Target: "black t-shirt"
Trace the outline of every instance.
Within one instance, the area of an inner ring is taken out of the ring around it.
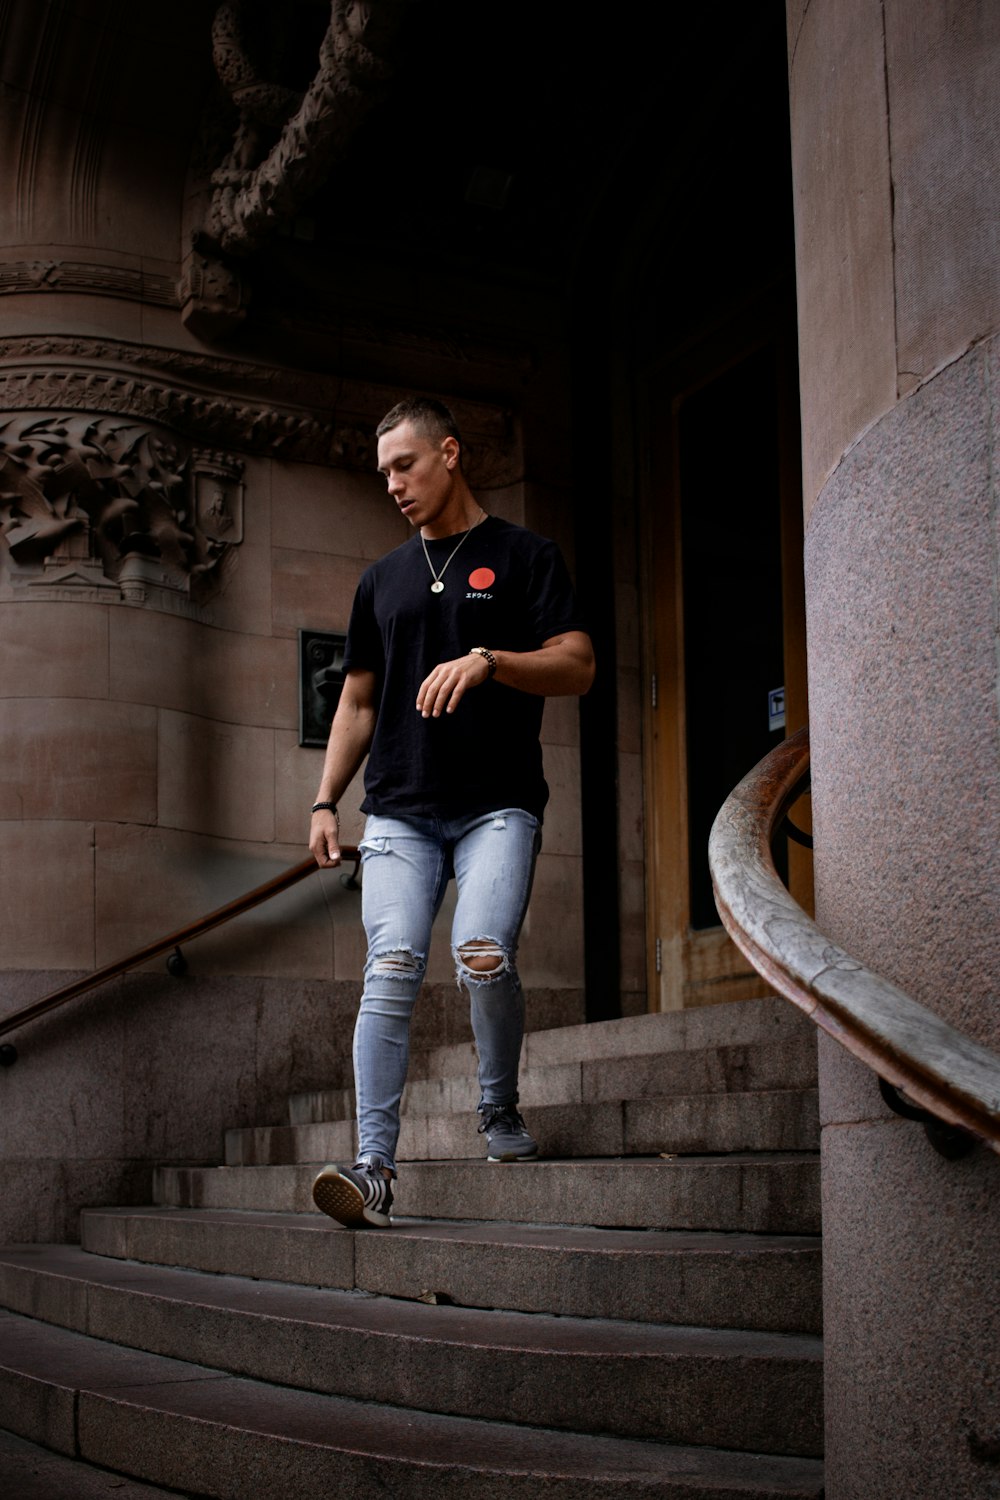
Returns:
[[[344,666],[376,673],[377,720],[366,769],[364,812],[452,818],[518,806],[540,818],[548,798],[539,741],[544,699],[490,680],[467,692],[454,713],[425,720],[414,707],[420,684],[436,664],[462,657],[474,646],[529,652],[557,633],[583,629],[568,574],[556,544],[491,515],[468,535],[443,574],[444,592],[431,593],[432,579],[418,533],[367,569],[360,581],[351,613]],[[431,561],[438,574],[459,539],[454,536],[426,542]]]

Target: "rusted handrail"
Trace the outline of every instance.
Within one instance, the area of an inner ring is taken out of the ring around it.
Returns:
[[[281,893],[319,869],[314,859],[310,857],[209,914],[188,924],[181,929],[54,991],[0,1021],[1,1036],[126,972],[203,934]],[[357,863],[360,856],[356,846],[342,846],[341,851],[344,861]]]
[[[778,746],[734,790],[715,819],[709,843],[709,857],[719,913],[731,939],[775,990],[810,1015],[814,1022],[908,1099],[948,1125],[970,1132],[1000,1153],[1000,1057],[976,1043],[831,942],[792,898],[776,873],[770,847],[775,830],[808,781],[809,739],[804,729]]]

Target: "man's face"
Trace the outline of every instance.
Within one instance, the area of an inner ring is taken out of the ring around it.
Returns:
[[[413,527],[433,526],[446,510],[453,497],[458,448],[456,441],[450,437],[436,443],[416,432],[410,422],[404,422],[382,435],[378,443],[378,470],[386,479],[388,492]]]

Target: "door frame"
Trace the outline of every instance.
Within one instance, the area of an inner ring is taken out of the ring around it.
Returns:
[[[776,355],[783,632],[787,735],[808,722],[796,332],[793,295],[774,293],[739,318],[719,326],[643,374],[637,382],[638,450],[646,459],[639,472],[638,527],[643,686],[643,763],[645,808],[647,997],[650,1011],[756,997],[770,992],[720,926],[696,931],[690,925],[686,702],[678,414],[683,400],[762,347],[773,346]],[[805,850],[789,846],[789,884],[797,901],[812,908],[811,861]],[[800,809],[796,821],[809,827]]]

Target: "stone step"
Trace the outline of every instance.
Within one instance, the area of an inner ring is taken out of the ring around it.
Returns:
[[[699,1048],[683,1053],[620,1058],[583,1063],[581,1084],[583,1099],[589,1101],[682,1094],[705,1093],[714,1097],[730,1091],[739,1092],[815,1088],[817,1083],[817,1058],[816,1033],[774,1043],[739,1043],[712,1048]]]
[[[530,1127],[544,1155],[566,1157],[766,1151],[819,1150],[818,1098],[815,1090],[774,1090],[716,1095],[709,1094],[526,1107]],[[311,1125],[260,1127],[227,1131],[225,1141],[225,1164],[230,1167],[353,1160],[356,1138],[352,1122],[336,1121]],[[474,1112],[456,1116],[403,1115],[397,1156],[399,1161],[454,1159],[483,1156],[485,1147]]]
[[[209,1368],[128,1349],[9,1314],[0,1314],[0,1423],[31,1440],[153,1483],[216,1500],[315,1500],[316,1495],[336,1495],[338,1500],[370,1500],[375,1493],[401,1500],[466,1500],[484,1495],[499,1500],[677,1500],[822,1500],[822,1467],[815,1459],[776,1457],[512,1426],[501,1420],[480,1421],[394,1409],[270,1385]]]
[[[816,1035],[807,1033],[773,1041],[738,1043],[644,1055],[576,1060],[537,1066],[522,1064],[519,1082],[522,1110],[548,1104],[592,1102],[613,1099],[683,1095],[815,1088],[817,1077]],[[479,1101],[475,1052],[465,1049],[459,1072],[426,1078],[412,1077],[404,1092],[401,1108],[404,1115],[474,1114]],[[318,1090],[290,1097],[288,1108],[290,1125],[305,1125],[351,1119],[355,1107],[352,1089]]]
[[[8,1500],[178,1500],[178,1491],[123,1478],[121,1474],[67,1457],[0,1429],[0,1472],[3,1476],[3,1492]]]
[[[814,1336],[695,1328],[453,1307],[106,1260],[71,1245],[0,1249],[0,1306],[118,1344],[260,1380],[326,1394],[447,1414],[582,1432],[591,1430],[598,1411],[601,1430],[618,1436],[761,1452],[818,1456],[822,1447],[822,1344]]]
[[[735,1153],[724,1156],[526,1162],[504,1165],[475,1161],[409,1163],[396,1184],[395,1212],[404,1217],[488,1220],[648,1229],[686,1229],[795,1234],[820,1232],[819,1159],[812,1153]],[[154,1199],[161,1206],[303,1213],[312,1211],[311,1187],[316,1167],[290,1165],[246,1168],[160,1167],[154,1174]]]
[[[724,1046],[768,1044],[805,1037],[815,1041],[815,1027],[803,1013],[776,995],[765,999],[734,1002],[673,1012],[654,1013],[525,1033],[521,1062],[525,1068],[546,1067],[567,1062],[600,1061],[613,1058],[640,1057]],[[415,1051],[411,1057],[410,1077],[463,1076],[475,1051],[471,1038],[466,1042]]]
[[[261,1214],[234,1211],[110,1208],[83,1211],[80,1242],[86,1251],[103,1256],[297,1284],[353,1289],[406,1299],[582,1317],[819,1334],[821,1327],[821,1251],[818,1237],[577,1228],[396,1219],[390,1233],[349,1234],[317,1215]]]

